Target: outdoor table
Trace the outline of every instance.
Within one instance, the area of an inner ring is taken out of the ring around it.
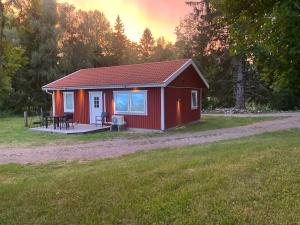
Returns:
[[[52,118],[52,116],[46,116],[44,117],[45,127],[48,128],[48,120],[49,122]]]
[[[68,116],[66,115],[57,115],[53,116],[46,116],[42,119],[44,119],[45,127],[48,128],[48,121],[52,121],[50,120],[53,119],[53,128],[55,129],[60,126],[60,122],[62,118],[66,118]]]
[[[59,126],[59,121],[61,116],[57,115],[53,116],[53,126],[55,130],[57,126],[58,128]]]
[[[49,116],[45,117],[45,123],[46,121],[45,125],[47,129],[48,127],[48,119],[53,119],[53,128],[55,129],[60,126],[60,119],[66,117],[66,115],[57,115],[53,116]]]

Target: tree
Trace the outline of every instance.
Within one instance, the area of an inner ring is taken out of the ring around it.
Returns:
[[[56,4],[56,0],[34,0],[30,1],[22,0],[17,9],[19,14],[16,22],[20,39],[20,45],[24,48],[26,57],[29,59],[29,62],[23,70],[19,70],[13,78],[13,85],[14,91],[11,95],[9,105],[15,110],[19,112],[27,108],[34,107],[42,107],[46,108],[50,106],[49,96],[41,90],[42,86],[51,81],[57,77],[57,31],[56,27],[57,23]]]
[[[162,61],[174,59],[176,58],[175,49],[172,43],[166,41],[164,37],[162,37],[164,36],[160,37],[156,40],[156,44],[154,48],[152,58],[151,56],[151,61]]]
[[[4,59],[4,42],[3,44],[4,38],[4,34],[5,20],[4,7],[4,3],[3,5],[2,0],[0,0],[0,73],[3,73]],[[2,74],[2,78],[0,77],[1,80],[3,80],[2,82],[4,82],[5,79],[6,80]],[[5,87],[4,83],[0,83],[0,87],[1,85],[3,89],[4,85]]]
[[[12,83],[11,81],[14,74],[27,64],[27,59],[24,54],[24,50],[18,47],[13,46],[13,45],[6,41],[2,42],[3,54],[2,53],[3,65],[0,69],[0,109],[1,109],[5,108],[4,104],[7,100],[8,96],[11,94],[12,88]]]
[[[149,61],[152,54],[153,54],[154,46],[155,42],[151,32],[149,28],[146,28],[143,33],[142,38],[140,40],[140,53],[143,60],[144,61]]]
[[[234,108],[241,109],[245,108],[246,99],[253,99],[252,95],[256,91],[250,86],[246,86],[255,83],[248,80],[253,78],[252,74],[257,74],[257,71],[255,72],[256,67],[252,65],[251,58],[251,50],[247,44],[240,44],[239,39],[247,39],[246,37],[242,36],[238,29],[233,35],[232,30],[232,26],[236,26],[242,28],[243,24],[232,24],[228,19],[215,1],[211,0],[203,0],[196,2],[186,2],[194,8],[193,18],[197,23],[198,27],[197,30],[198,32],[194,39],[195,43],[194,51],[196,52],[195,57],[206,74],[215,81],[212,85],[210,92],[213,95],[219,92],[218,90],[222,90],[226,95],[218,96],[220,102],[225,102],[228,107],[233,101],[230,97],[223,98],[229,94],[234,97]],[[216,81],[223,83],[223,86],[215,85],[220,87],[214,88]],[[261,83],[257,86],[256,93],[260,92],[262,86]],[[217,69],[211,67],[211,64],[218,65]],[[220,76],[219,78],[214,76]]]
[[[139,45],[135,42],[129,41],[129,39],[127,45],[125,49],[124,56],[122,63],[123,64],[133,64],[140,63],[141,61],[139,55]]]
[[[179,50],[181,53],[184,52],[184,57],[192,57],[197,65],[205,75],[210,85],[210,89],[205,92],[205,94],[207,101],[204,101],[204,108],[208,104],[215,108],[216,106],[223,107],[231,107],[234,99],[233,76],[233,72],[231,60],[228,47],[228,38],[226,34],[226,30],[223,24],[219,13],[208,0],[201,0],[203,1],[191,2],[186,3],[192,7],[193,7],[193,13],[185,18],[177,28],[177,38],[176,47],[184,50]],[[179,45],[180,42],[185,44]],[[180,46],[187,46],[183,48]]]
[[[196,45],[195,38],[198,33],[197,26],[198,28],[198,26],[193,15],[189,15],[184,18],[184,19],[180,20],[180,22],[178,26],[176,26],[175,31],[176,37],[176,41],[175,45],[177,49],[179,57],[182,58],[191,58],[195,57],[196,52],[195,51]]]
[[[3,5],[2,0],[0,0],[0,41],[4,40],[3,39],[3,33],[5,22],[4,7],[4,3]],[[3,54],[2,45],[0,45],[0,57]]]
[[[7,22],[6,16],[7,12],[5,14],[5,7],[1,0],[0,1],[0,109],[5,109],[4,103],[7,99],[12,89],[12,77],[20,68],[26,64],[27,60],[24,54],[24,50],[19,47],[16,47],[5,38],[4,30]],[[7,5],[8,7],[8,2]]]
[[[246,57],[251,58],[258,71],[261,75],[261,79],[270,87],[273,93],[276,104],[274,106],[282,109],[295,108],[300,107],[300,79],[299,75],[300,71],[300,48],[299,44],[300,40],[300,20],[299,16],[300,6],[299,1],[288,0],[286,1],[278,1],[274,0],[268,1],[260,1],[256,0],[252,2],[227,0],[223,1],[218,0],[214,3],[222,12],[226,21],[229,26],[230,35],[234,41],[234,46],[237,51],[241,49],[249,53]]]
[[[128,41],[126,36],[124,32],[124,26],[121,20],[119,15],[118,15],[115,23],[112,41],[112,51],[114,63],[117,65],[121,65],[124,60],[125,52],[128,45]]]
[[[59,67],[62,74],[68,74],[80,69],[90,67],[96,67],[108,65],[112,65],[111,48],[112,31],[111,31],[109,23],[104,14],[96,10],[94,11],[87,11],[78,10],[73,6],[65,3],[58,5],[59,25],[59,34],[58,38],[59,48]]]

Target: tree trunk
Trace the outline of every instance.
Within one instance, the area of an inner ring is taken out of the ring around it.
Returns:
[[[4,57],[4,53],[3,42],[3,38],[4,22],[4,6],[2,2],[2,0],[0,0],[0,73],[1,73],[3,68],[4,62],[3,63]]]
[[[236,80],[235,85],[235,108],[238,109],[245,109],[245,76],[243,64],[242,59],[242,57],[235,57],[233,60],[235,71]]]
[[[4,14],[4,6],[2,2],[2,0],[0,0],[0,41],[4,40],[3,39],[3,35],[4,31],[3,32],[4,28],[5,21]]]

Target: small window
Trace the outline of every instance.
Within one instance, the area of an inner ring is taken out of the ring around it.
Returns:
[[[66,92],[62,93],[64,94],[64,112],[74,112],[74,93],[72,92]]]
[[[191,95],[191,108],[193,109],[197,109],[198,107],[198,91],[196,90],[192,90]]]
[[[94,98],[94,108],[99,108],[99,104],[100,100],[99,102],[99,98],[100,97],[96,96]]]
[[[147,92],[145,91],[116,91],[115,93],[114,91],[115,109],[115,113],[120,114],[136,114],[143,115],[147,114]]]

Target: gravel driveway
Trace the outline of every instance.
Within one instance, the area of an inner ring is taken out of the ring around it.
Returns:
[[[0,164],[15,163],[19,163],[23,164],[30,163],[45,163],[53,161],[90,160],[117,157],[123,155],[140,151],[146,151],[163,148],[173,148],[187,145],[208,143],[238,138],[252,135],[289,129],[294,128],[300,128],[300,113],[263,114],[249,116],[287,116],[289,117],[270,121],[266,121],[244,126],[212,130],[203,132],[185,133],[148,138],[141,138],[134,140],[118,139],[71,145],[44,146],[29,148],[18,148],[0,149]],[[244,116],[242,115],[233,115],[236,116]]]

